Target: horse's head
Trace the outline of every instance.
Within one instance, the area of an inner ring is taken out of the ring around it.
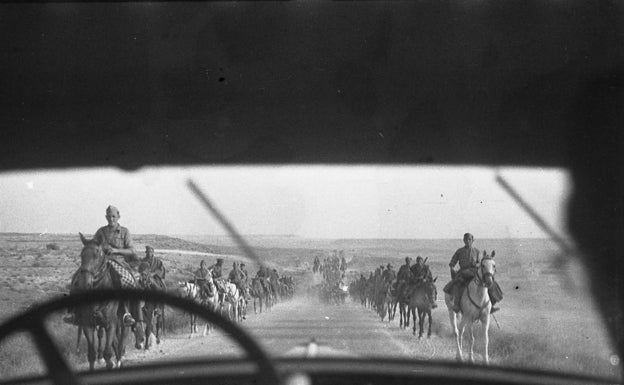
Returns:
[[[81,270],[85,270],[93,273],[98,270],[101,264],[104,259],[103,253],[100,245],[94,240],[87,240],[82,233],[79,233],[81,240],[84,245],[80,255],[81,257]]]
[[[479,275],[481,280],[485,286],[489,288],[493,283],[494,276],[496,272],[496,263],[494,259],[495,255],[495,251],[492,251],[492,255],[488,255],[486,251],[484,250],[482,259],[481,260],[479,270]]]

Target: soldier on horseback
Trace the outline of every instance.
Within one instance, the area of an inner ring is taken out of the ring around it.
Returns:
[[[132,240],[129,230],[118,223],[120,216],[119,210],[115,206],[109,205],[106,210],[105,218],[109,224],[102,227],[97,230],[93,238],[96,243],[99,244],[106,258],[115,261],[130,273],[131,269],[128,262],[138,261],[133,247]],[[130,313],[128,303],[123,303],[125,313],[123,317],[124,324],[133,326],[136,322]],[[119,281],[118,284],[120,288],[137,288],[121,277],[117,277]],[[132,305],[139,322],[142,322],[142,313],[140,310],[140,303],[132,304]],[[72,314],[64,319],[67,323],[75,323],[75,316]]]
[[[163,282],[165,278],[166,270],[162,261],[160,258],[154,256],[154,249],[148,245],[145,252],[146,256],[141,260],[141,263],[146,263],[150,273],[154,276],[157,276]]]
[[[243,293],[245,292],[245,288],[243,285],[243,281],[245,277],[243,272],[241,271],[239,267],[239,263],[235,261],[234,263],[233,261],[233,268],[230,272],[228,276],[228,279],[237,286],[240,292]]]
[[[195,271],[194,276],[195,281],[197,285],[199,285],[202,291],[206,296],[210,296],[211,290],[209,284],[208,275],[213,273],[209,270],[206,266],[205,260],[201,260],[199,269]]]
[[[268,267],[261,266],[258,271],[256,275],[256,277],[260,279],[260,282],[263,289],[265,293],[271,293],[271,289],[270,284],[268,281],[270,276],[270,272],[268,268]]]
[[[454,254],[449,264],[452,279],[444,288],[445,292],[452,295],[454,301],[452,310],[456,312],[460,311],[460,306],[461,294],[466,284],[470,282],[474,277],[477,271],[477,263],[479,254],[479,250],[473,247],[474,238],[472,234],[466,233],[463,238],[465,246],[457,250]],[[502,291],[495,281],[492,287],[489,291],[491,301],[493,305],[502,299]],[[456,272],[453,267],[459,262],[459,270]],[[492,306],[491,313],[498,311],[500,309]]]
[[[412,280],[418,284],[420,283],[428,285],[433,285],[433,277],[428,265],[426,265],[422,257],[418,256],[416,260],[416,264],[413,265],[410,270],[412,276]],[[437,304],[435,302],[435,298],[433,298],[433,295],[429,294],[429,298],[431,302],[431,308],[437,308]]]
[[[393,267],[389,262],[387,265],[387,269],[383,271],[382,275],[384,282],[385,280],[388,284],[389,283],[393,282],[395,280],[397,275],[395,271],[394,272]]]
[[[221,258],[217,258],[216,263],[207,268],[212,271],[212,275],[213,279],[218,279],[222,277],[222,268],[224,260]]]

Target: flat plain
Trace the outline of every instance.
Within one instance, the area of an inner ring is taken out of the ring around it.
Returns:
[[[474,246],[489,253],[496,250],[497,270],[496,278],[506,295],[490,329],[490,357],[494,365],[543,370],[552,370],[596,375],[620,380],[621,369],[589,293],[582,267],[574,257],[563,255],[555,243],[546,239],[476,239]],[[449,279],[448,263],[454,251],[463,245],[460,240],[350,239],[306,239],[295,237],[252,236],[247,238],[258,256],[282,275],[291,275],[297,280],[299,294],[305,293],[313,282],[310,278],[313,258],[318,255],[321,259],[337,250],[343,250],[348,262],[347,279],[352,282],[362,274],[366,276],[378,266],[391,263],[396,271],[407,257],[425,256],[434,276],[438,276],[439,306],[434,312],[434,334],[428,346],[436,346],[443,359],[453,359],[454,344],[441,288]],[[77,234],[6,234],[0,234],[0,321],[27,309],[35,303],[67,294],[69,281],[80,262],[79,255],[82,245]],[[134,235],[134,244],[138,254],[142,255],[145,245],[151,245],[167,267],[167,285],[174,288],[177,282],[190,278],[202,259],[212,264],[216,255],[225,255],[224,274],[228,274],[236,255],[243,255],[228,238],[216,236],[188,236]],[[33,364],[23,357],[32,356],[24,342],[18,337],[0,345],[0,373],[14,375],[23,371],[37,372]],[[415,358],[427,358],[427,349],[420,349],[412,334],[398,328],[398,317],[393,322],[376,320],[403,344],[408,344]],[[75,332],[57,322],[59,332],[75,342]],[[248,270],[253,275],[258,267],[248,263]],[[67,354],[83,361],[68,346]],[[191,251],[198,254],[181,253],[174,250]],[[344,307],[353,311],[355,303]],[[478,342],[479,328],[474,328]],[[476,352],[481,351],[477,341]]]

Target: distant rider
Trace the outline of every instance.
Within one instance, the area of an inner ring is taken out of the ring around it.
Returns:
[[[433,285],[433,279],[432,274],[428,266],[424,262],[423,258],[421,256],[417,256],[416,260],[416,264],[411,267],[412,280],[418,284],[426,284],[428,289],[427,293],[429,297],[432,309],[438,307],[432,294],[434,290],[430,287]]]

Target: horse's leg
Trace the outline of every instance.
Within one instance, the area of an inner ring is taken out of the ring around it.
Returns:
[[[392,320],[394,320],[396,313],[397,306],[398,304],[398,300],[394,300],[396,301],[393,301]]]
[[[407,303],[405,306],[405,315],[404,324],[404,328],[409,328],[410,320],[410,311],[409,306]]]
[[[489,339],[489,334],[488,336],[490,319],[489,314],[485,316],[485,322],[483,319],[481,322],[482,326],[482,330],[484,341],[484,356],[485,364],[489,364],[489,355],[488,351]]]
[[[469,318],[465,313],[461,318],[458,328],[458,334],[456,335],[457,355],[457,360],[459,361],[463,361],[462,344],[463,334],[467,323],[467,319]]]
[[[113,353],[112,354],[113,333],[116,332],[110,322],[105,328],[106,338],[105,348],[104,349],[103,356],[106,363],[106,368],[111,370],[114,366],[111,360]]]
[[[123,323],[123,317],[121,316],[117,318],[117,326],[116,330],[115,339],[117,346],[115,351],[117,360],[117,366],[119,369],[122,365],[122,359],[125,352],[125,339],[127,334],[128,328]]]
[[[164,317],[165,319],[164,310],[164,306],[158,306],[157,309],[158,313],[156,319],[156,343],[159,344],[161,343],[160,334],[162,333],[163,339],[165,335],[164,324]]]
[[[404,315],[404,319],[403,328],[405,329],[409,328],[410,313],[409,312],[409,306],[406,302],[403,306]]]
[[[429,338],[431,337],[432,319],[431,309],[430,308],[427,312],[428,320],[428,332],[427,337]]]
[[[144,347],[144,339],[145,339],[143,331],[144,326],[144,323],[142,322],[137,321],[134,328],[135,344],[135,348],[138,350],[142,350]]]
[[[425,314],[424,310],[420,309],[418,309],[419,323],[419,339],[421,339],[423,335],[423,331],[425,318]]]
[[[94,328],[89,326],[82,327],[85,338],[87,342],[87,354],[89,365],[90,370],[93,371],[95,367],[96,352],[95,349],[95,332]]]
[[[104,336],[104,328],[100,327],[96,327],[97,329],[98,348],[97,349],[97,359],[99,360],[103,360],[103,349],[102,340]]]
[[[469,359],[471,363],[474,363],[474,339],[475,341],[474,334],[474,323],[468,325],[469,331],[470,346],[469,355]]]
[[[82,326],[79,325],[77,329],[77,338],[76,349],[76,353],[79,354],[80,352],[80,342],[82,330]]]
[[[145,334],[144,349],[149,351],[150,347],[150,338],[153,333],[154,335],[153,326],[153,321],[154,317],[153,315],[154,311],[154,307],[150,304],[146,304],[143,309],[144,313],[144,317],[143,317],[145,324]]]
[[[452,301],[453,301],[450,295],[445,293],[445,302],[447,306],[449,316],[450,326],[455,337],[456,339],[459,333],[458,331],[457,318],[456,314],[452,309]]]

